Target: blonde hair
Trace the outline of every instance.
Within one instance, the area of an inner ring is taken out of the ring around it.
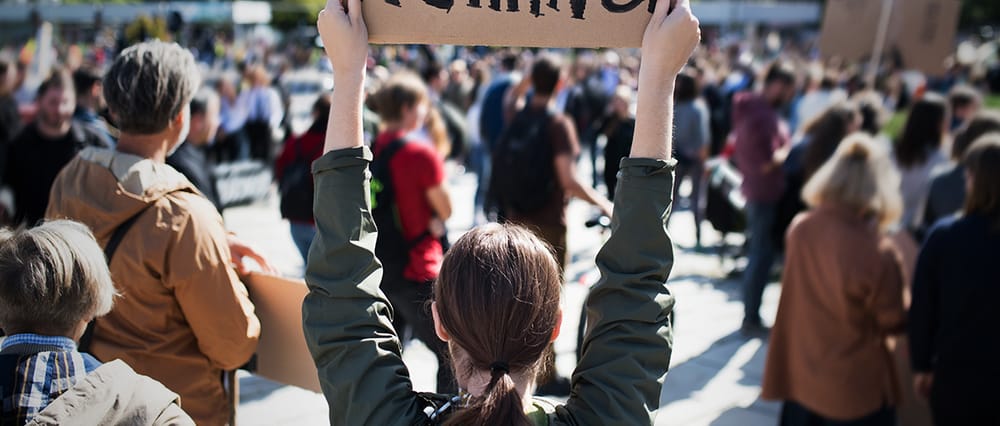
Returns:
[[[425,122],[425,126],[437,153],[443,159],[448,157],[452,149],[452,142],[449,135],[446,123],[440,111],[437,107],[430,107]]]
[[[813,207],[824,206],[837,206],[855,210],[860,214],[876,221],[883,231],[901,216],[902,208],[902,199],[900,193],[900,176],[892,164],[888,151],[880,146],[868,135],[861,133],[855,133],[845,138],[836,151],[833,157],[822,166],[805,185],[802,195],[807,204]]]
[[[0,229],[0,325],[8,332],[32,332],[50,335],[68,335],[82,322],[107,314],[111,310],[116,292],[103,252],[87,227],[74,221],[60,220],[45,223],[35,228],[14,230]]]

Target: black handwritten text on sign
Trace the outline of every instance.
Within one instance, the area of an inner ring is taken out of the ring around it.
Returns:
[[[624,13],[629,12],[638,7],[645,0],[629,0],[623,3],[619,3],[614,0],[601,0],[602,6],[608,11],[614,13]],[[587,3],[587,0],[569,0],[571,13],[573,18],[583,20]],[[423,0],[427,5],[450,12],[454,4],[454,0]],[[545,16],[541,9],[541,0],[529,0],[530,12],[534,17]],[[506,12],[520,12],[518,0],[506,0]],[[489,8],[498,12],[502,12],[501,0],[489,0]],[[467,6],[473,8],[482,8],[482,0],[468,0]],[[559,13],[558,0],[548,0],[547,7]],[[647,11],[651,13],[655,10],[657,0],[649,0]],[[387,4],[402,7],[400,0],[385,0]]]

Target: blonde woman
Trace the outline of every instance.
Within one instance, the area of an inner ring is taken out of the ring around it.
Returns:
[[[903,278],[899,256],[883,231],[900,216],[902,202],[899,193],[899,177],[887,153],[868,136],[857,134],[848,136],[829,161],[818,170],[804,187],[803,197],[812,209],[796,218],[786,235],[787,257],[781,297],[764,375],[763,398],[785,402],[781,418],[781,425],[895,425],[895,409],[900,393],[894,365],[885,341],[886,336],[903,332],[905,314],[902,299]]]

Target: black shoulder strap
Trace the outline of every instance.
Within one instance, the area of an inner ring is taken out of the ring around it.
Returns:
[[[104,250],[105,255],[108,266],[110,267],[112,259],[124,237],[138,219],[151,205],[142,209],[116,228],[112,234]],[[88,324],[80,340],[78,348],[80,352],[89,352],[90,347],[93,335],[94,322],[92,319]]]
[[[113,257],[124,237],[138,219],[149,207],[149,205],[135,214],[116,228],[112,234],[104,250],[108,265],[110,266]]]
[[[383,164],[387,164],[394,157],[397,152],[405,146],[408,140],[405,136],[397,139],[391,142],[388,146],[379,152],[379,154],[376,158],[375,161]]]
[[[392,174],[389,162],[409,141],[407,137],[403,136],[393,141],[381,151],[376,157],[373,166],[383,174],[380,176],[389,182],[383,182],[383,188],[388,188],[391,197],[395,197],[395,189],[391,186]],[[406,250],[411,249],[426,238],[432,234],[427,230],[412,240],[406,242]]]
[[[395,155],[407,142],[406,137],[400,137],[390,143],[376,155],[371,165],[372,172],[377,174],[377,178],[386,180],[386,182],[382,182],[384,188],[389,188],[392,192],[391,183],[391,171],[389,165],[390,161]]]

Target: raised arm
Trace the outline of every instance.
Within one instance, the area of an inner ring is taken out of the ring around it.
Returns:
[[[346,10],[337,0],[327,2],[327,9],[320,13],[318,26],[335,72],[335,87],[324,155],[313,164],[315,188],[314,215],[318,232],[309,253],[306,274],[309,291],[303,305],[303,325],[308,346],[318,370],[321,386],[329,406],[331,425],[392,424],[416,424],[422,416],[423,403],[413,391],[408,372],[402,361],[400,344],[391,322],[391,306],[379,289],[382,277],[381,266],[374,254],[377,231],[372,217],[367,169],[372,157],[362,140],[361,86],[364,79],[364,65],[367,54],[367,35],[362,17],[360,0],[349,0]]]
[[[642,65],[639,72],[639,88],[637,102],[636,124],[631,154],[631,158],[669,159],[672,146],[673,100],[674,84],[677,75],[686,63],[700,40],[700,31],[698,19],[691,12],[689,0],[675,0],[670,2],[663,1],[659,2],[644,34],[642,49]],[[673,11],[668,14],[668,4],[676,3]]]
[[[317,25],[328,57],[334,69],[335,88],[332,99],[329,122],[324,147],[324,153],[339,149],[359,147],[363,146],[362,104],[366,62],[368,55],[368,32],[362,16],[361,0],[347,0],[346,10],[344,4],[337,0],[329,0],[326,4],[326,8],[319,13]]]
[[[602,277],[587,299],[588,327],[580,362],[572,378],[572,395],[566,406],[558,409],[557,414],[566,424],[653,424],[663,383],[669,366],[672,342],[669,319],[674,300],[665,285],[673,264],[672,244],[666,230],[665,220],[671,206],[672,165],[670,160],[673,80],[699,41],[698,21],[692,16],[688,0],[680,0],[668,16],[669,1],[660,1],[644,36],[637,119],[631,157],[622,162],[612,224],[612,235],[598,255],[597,261]]]

